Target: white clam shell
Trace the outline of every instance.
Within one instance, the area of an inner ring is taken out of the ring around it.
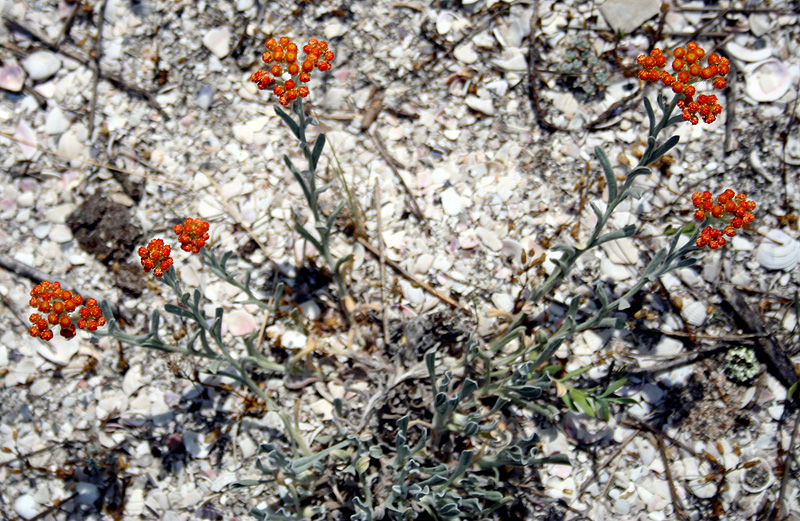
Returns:
[[[767,235],[766,239],[763,240],[756,251],[756,259],[764,268],[772,270],[791,270],[800,260],[800,243],[782,231],[777,229],[772,229]]]
[[[791,76],[785,65],[780,61],[776,59],[770,59],[751,64],[744,69],[746,81],[745,92],[753,99],[760,102],[768,102],[775,101],[782,97],[788,90],[791,84]]]
[[[760,49],[752,49],[742,46],[732,41],[725,45],[726,51],[733,57],[741,61],[750,63],[763,61],[773,57],[773,48],[767,47]]]

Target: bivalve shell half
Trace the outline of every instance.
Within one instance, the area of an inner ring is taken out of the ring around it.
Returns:
[[[729,54],[729,55],[744,62],[752,63],[770,59],[773,55],[773,48],[769,47],[765,47],[760,49],[751,49],[731,41],[724,47]]]
[[[756,251],[756,259],[764,268],[772,270],[791,270],[800,260],[800,243],[779,229],[774,229],[769,232]]]
[[[692,301],[692,302],[684,306],[682,311],[687,322],[694,326],[701,326],[705,321],[708,315],[707,312],[707,304],[697,301]]]
[[[745,68],[746,85],[745,90],[748,96],[757,101],[762,102],[771,102],[780,99],[788,90],[791,84],[791,76],[785,65],[780,61],[776,59],[770,59],[751,64]]]

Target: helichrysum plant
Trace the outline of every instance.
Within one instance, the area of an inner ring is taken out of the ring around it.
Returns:
[[[532,476],[532,468],[550,463],[568,463],[565,455],[540,455],[539,437],[508,426],[529,422],[518,411],[554,418],[566,408],[608,420],[612,407],[625,406],[633,400],[615,394],[628,382],[623,375],[610,375],[606,386],[588,385],[578,380],[590,367],[569,370],[550,361],[559,346],[575,334],[594,328],[625,328],[625,311],[634,295],[661,275],[694,264],[690,256],[706,246],[716,250],[754,219],[754,202],[728,188],[714,198],[709,190],[693,194],[694,218],[702,223],[683,244],[679,232],[655,255],[628,291],[615,295],[601,283],[594,288],[594,309],[581,313],[588,300],[577,295],[566,302],[566,313],[551,329],[531,318],[542,299],[562,283],[581,256],[603,244],[636,234],[634,224],[610,231],[606,228],[615,209],[627,198],[641,195],[634,180],[650,172],[649,166],[678,144],[677,135],[662,141],[661,132],[683,122],[712,124],[723,109],[714,95],[697,94],[697,85],[704,80],[722,90],[730,63],[713,53],[701,64],[706,52],[693,42],[673,50],[672,73],[665,70],[669,60],[658,48],[639,58],[640,79],[672,88],[672,101],[657,96],[658,117],[648,98],[643,99],[649,122],[647,146],[638,164],[620,181],[601,147],[594,149],[608,186],[608,203],[590,205],[596,217],[595,227],[581,244],[555,246],[550,275],[536,287],[526,288],[524,306],[493,339],[485,340],[472,333],[464,343],[461,358],[446,365],[434,349],[423,355],[428,381],[414,377],[426,398],[395,420],[379,418],[383,425],[394,425],[388,432],[369,430],[370,422],[350,419],[346,402],[334,400],[336,415],[324,433],[312,438],[299,435],[296,422],[257,383],[256,373],[321,375],[315,368],[274,361],[254,333],[237,346],[229,346],[222,333],[223,307],[216,307],[213,318],[205,315],[202,294],[182,290],[172,255],[173,247],[200,258],[212,273],[243,291],[247,303],[270,313],[270,320],[294,320],[288,326],[306,327],[282,299],[283,286],[279,284],[271,296],[263,297],[251,287],[249,272],[241,279],[226,268],[231,252],[218,256],[209,243],[209,223],[192,217],[173,227],[173,239],[156,238],[138,250],[142,268],[171,289],[176,299],[163,310],[191,328],[180,342],[163,339],[160,311],[153,312],[148,333],[136,336],[121,331],[107,302],[88,301],[45,280],[31,291],[31,335],[50,341],[55,326],[65,338],[75,337],[77,327],[139,347],[208,359],[207,371],[237,381],[282,417],[286,438],[260,445],[259,478],[240,480],[234,487],[276,484],[283,495],[271,496],[250,513],[262,520],[350,519],[355,521],[429,519],[508,519],[508,505],[521,502],[515,484]],[[315,248],[336,281],[340,309],[348,328],[359,328],[342,268],[351,255],[336,256],[329,245],[344,201],[327,214],[318,202],[327,185],[318,186],[317,172],[327,140],[323,133],[309,143],[306,129],[319,123],[307,114],[302,100],[310,95],[307,84],[313,71],[330,71],[334,55],[326,42],[312,38],[301,48],[286,37],[268,39],[262,59],[268,68],[254,72],[250,79],[262,90],[271,88],[279,103],[274,110],[299,144],[307,168],[298,167],[286,154],[283,161],[302,189],[313,225],[296,216],[295,232]],[[332,502],[314,492],[324,487],[337,491],[341,511],[334,515],[327,510]]]

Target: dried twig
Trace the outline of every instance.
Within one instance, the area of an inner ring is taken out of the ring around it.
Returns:
[[[688,520],[688,516],[684,510],[676,490],[671,470],[670,463],[663,440],[664,433],[659,432],[652,433],[656,440],[656,445],[661,454],[666,476],[669,486],[670,493],[675,515],[679,519],[684,520]]]
[[[97,33],[94,48],[91,54],[90,66],[93,72],[92,90],[91,99],[88,117],[88,135],[93,137],[94,129],[94,124],[97,101],[97,92],[100,75],[100,63],[102,56],[102,47],[103,29],[105,17],[106,0],[102,0],[100,6]]]
[[[385,266],[384,245],[382,227],[381,204],[380,196],[381,192],[379,184],[376,183],[374,190],[375,207],[376,211],[377,229],[376,233],[378,242],[380,275],[380,294],[382,313],[382,323],[385,347],[390,345],[390,339],[385,292],[386,283]]]
[[[789,448],[784,461],[783,470],[783,475],[781,479],[781,485],[776,503],[770,517],[773,521],[777,521],[781,518],[782,506],[789,478],[791,471],[792,459],[798,432],[798,425],[800,425],[800,412],[798,412],[795,419]]]
[[[426,234],[431,235],[431,229],[428,221],[416,201],[416,198],[399,172],[399,168],[405,168],[401,163],[391,156],[385,146],[379,138],[376,132],[367,132],[375,144],[384,160],[389,166],[395,175],[400,181],[400,183],[407,195],[411,204],[412,211],[422,224]]]
[[[462,304],[448,296],[439,292],[428,284],[416,278],[397,263],[389,258],[385,258],[385,262],[394,270],[399,274],[411,282],[417,285],[430,294],[438,298],[449,305],[462,311],[472,317],[472,312]],[[379,250],[360,236],[355,239],[361,244],[372,254],[378,259],[380,255]]]
[[[604,461],[593,470],[592,475],[585,480],[580,486],[573,500],[574,501],[579,501],[586,489],[598,476],[599,472],[620,456],[629,442],[633,440],[641,431],[637,428],[635,431],[628,435],[614,452]],[[614,473],[618,464],[617,463],[609,478],[608,483],[612,482]],[[601,494],[602,497],[605,494]]]

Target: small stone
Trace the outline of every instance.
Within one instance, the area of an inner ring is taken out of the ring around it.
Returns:
[[[628,515],[631,509],[631,503],[624,499],[621,498],[614,501],[613,510],[618,514],[624,516]]]
[[[39,506],[31,495],[26,494],[18,497],[14,502],[14,509],[17,514],[24,519],[30,519],[34,517],[38,514],[38,508]]]
[[[491,99],[483,98],[478,98],[480,97],[470,95],[465,98],[465,102],[468,107],[476,111],[490,116],[495,114],[495,109],[493,103]]]
[[[337,19],[334,19],[325,26],[324,32],[326,40],[330,40],[337,37],[342,36],[348,32],[348,28]]]
[[[98,487],[92,483],[88,482],[78,482],[76,485],[76,493],[78,494],[75,500],[77,504],[92,505],[97,501],[100,495],[99,492]]]
[[[184,445],[187,451],[195,458],[201,459],[208,456],[208,445],[202,441],[200,435],[196,432],[192,431],[188,431],[184,434],[183,439]]]
[[[213,98],[214,92],[214,88],[208,85],[204,85],[198,90],[196,103],[202,109],[207,111],[211,106]]]
[[[236,7],[237,11],[242,12],[247,10],[251,8],[254,4],[254,0],[237,0]]]
[[[436,24],[437,31],[440,35],[444,35],[448,33],[457,19],[457,17],[451,11],[443,10],[438,13]]]
[[[329,401],[324,399],[321,399],[309,405],[311,410],[322,417],[323,420],[327,421],[333,419],[333,405]]]
[[[56,54],[45,50],[32,53],[22,61],[22,66],[33,81],[39,81],[47,79],[53,76],[61,68],[61,61]]]
[[[453,56],[460,61],[466,64],[472,64],[478,61],[479,57],[477,53],[474,49],[471,43],[466,44],[458,47],[454,50]]]
[[[19,65],[9,65],[7,66],[0,67],[0,88],[12,92],[20,92],[24,84],[25,76],[24,70]]]
[[[22,152],[23,157],[27,160],[31,159],[36,155],[38,151],[36,147],[38,141],[35,134],[29,125],[22,120],[20,120],[13,136],[19,140],[17,142]]]
[[[625,34],[629,34],[639,27],[647,20],[659,14],[661,7],[661,0],[606,0],[599,9],[608,24],[616,31]]]
[[[254,331],[256,327],[256,322],[252,314],[244,310],[235,310],[226,316],[225,323],[229,332],[235,336],[243,336],[248,335]]]
[[[322,313],[320,308],[318,304],[313,300],[306,300],[298,305],[303,315],[307,318],[311,320],[316,320],[320,318]]]
[[[71,159],[80,158],[84,153],[85,147],[78,138],[75,133],[71,131],[64,132],[59,139],[58,146],[58,153]]]
[[[73,238],[72,232],[68,226],[64,224],[57,224],[53,226],[48,235],[49,240],[61,244],[71,241]]]
[[[447,215],[454,216],[459,214],[462,210],[461,197],[452,186],[446,189],[441,195],[441,201],[444,212]]]
[[[306,347],[307,341],[307,336],[299,332],[295,331],[286,331],[281,337],[281,344],[283,348],[290,349],[301,349]]]
[[[68,130],[70,125],[70,121],[65,116],[59,107],[55,106],[48,114],[45,123],[45,133],[51,135],[61,134]]]
[[[448,139],[452,141],[456,141],[460,135],[461,131],[457,129],[448,129],[443,131],[443,135]]]
[[[509,294],[505,293],[494,293],[491,298],[492,302],[496,308],[502,311],[508,312],[512,312],[514,308],[514,300]]]
[[[501,250],[503,246],[502,242],[498,236],[494,231],[486,229],[482,227],[478,227],[476,230],[476,234],[480,239],[486,247],[493,251],[497,252]]]
[[[228,55],[230,51],[231,33],[229,28],[226,25],[225,27],[210,29],[203,38],[203,45],[215,56],[220,59],[222,59]]]
[[[131,397],[144,383],[142,376],[142,369],[140,365],[135,365],[126,372],[122,382],[122,389],[125,394]]]
[[[31,385],[30,390],[31,394],[35,396],[42,396],[48,392],[52,387],[51,383],[45,379],[38,379]]]

